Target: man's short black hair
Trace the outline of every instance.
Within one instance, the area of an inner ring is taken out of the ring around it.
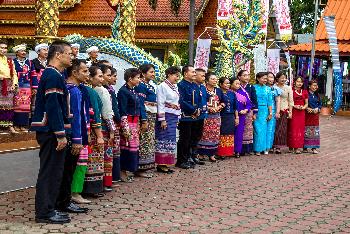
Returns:
[[[182,75],[183,77],[185,73],[189,71],[189,67],[190,69],[192,67],[193,69],[193,65],[184,65],[182,68]]]
[[[66,46],[70,46],[68,47],[72,46],[67,42],[63,40],[57,40],[53,42],[49,47],[47,60],[50,62],[54,57],[56,53],[64,53],[64,47]]]
[[[82,59],[73,59],[72,62],[72,66],[68,67],[67,69],[67,73],[68,77],[71,77],[73,72],[73,71],[77,71],[79,70],[82,63],[86,64],[86,60]]]
[[[195,71],[197,72],[201,72],[206,73],[206,71],[202,68],[196,68]]]

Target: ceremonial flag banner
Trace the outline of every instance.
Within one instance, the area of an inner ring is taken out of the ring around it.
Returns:
[[[218,20],[229,20],[229,19],[232,14],[232,1],[234,0],[218,0],[217,21]]]
[[[267,49],[267,56],[268,68],[268,72],[273,72],[271,73],[277,74],[279,72],[280,56],[280,49]]]
[[[337,38],[335,24],[334,22],[335,20],[334,16],[325,16],[323,17],[325,24],[326,30],[328,35],[329,43],[331,58],[333,65],[333,73],[334,79],[335,93],[334,108],[334,113],[336,113],[340,108],[342,104],[343,95],[342,84],[342,76],[340,63],[339,56],[339,51],[337,42]]]
[[[265,55],[265,45],[263,44],[259,44],[253,49],[254,55],[254,60],[255,74],[259,73],[260,72],[266,72],[267,70],[267,59]]]
[[[288,0],[274,0],[273,2],[275,10],[276,19],[278,28],[279,30],[280,38],[285,41],[290,40],[292,36],[292,28],[290,15],[290,11],[288,3]]]
[[[209,60],[211,43],[211,39],[198,39],[197,44],[196,55],[195,59],[195,63],[194,67],[203,69],[206,71],[208,70],[208,66]]]

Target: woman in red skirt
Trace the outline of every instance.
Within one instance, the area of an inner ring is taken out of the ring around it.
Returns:
[[[309,83],[309,91],[308,96],[309,94],[308,103],[308,108],[306,109],[305,128],[304,151],[304,152],[308,152],[308,149],[312,149],[312,154],[316,154],[318,153],[317,149],[320,148],[320,139],[319,118],[319,114],[321,107],[321,102],[319,96],[317,95],[318,85],[317,81],[312,79]]]
[[[302,89],[304,82],[303,78],[297,77],[294,81],[293,98],[294,104],[292,112],[292,118],[288,122],[288,146],[293,153],[300,154],[302,153],[300,149],[303,148],[304,144],[305,122],[305,111],[308,106],[308,92]]]

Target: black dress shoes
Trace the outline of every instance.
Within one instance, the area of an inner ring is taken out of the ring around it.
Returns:
[[[62,224],[69,223],[71,221],[69,217],[61,216],[56,213],[56,214],[50,217],[46,218],[37,218],[34,220],[38,223],[42,223],[57,224]]]
[[[198,158],[194,158],[192,159],[195,164],[200,165],[205,165],[205,162],[204,161],[200,161]]]
[[[69,218],[69,214],[68,213],[56,210],[55,211],[58,216],[66,217]]]
[[[182,163],[178,165],[176,165],[176,166],[182,169],[189,169],[192,167],[187,163]]]
[[[86,213],[88,212],[88,208],[84,208],[80,207],[74,203],[71,202],[68,207],[63,210],[64,211],[70,213]]]

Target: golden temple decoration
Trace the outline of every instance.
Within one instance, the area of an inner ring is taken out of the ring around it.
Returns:
[[[49,42],[53,40],[49,37],[56,37],[58,32],[59,22],[59,1],[57,0],[37,0],[36,3],[36,35],[38,38],[38,42],[42,43],[43,42]]]
[[[120,33],[121,39],[127,43],[132,44],[136,43],[135,42],[136,16],[136,0],[123,0],[121,6],[121,12]]]

